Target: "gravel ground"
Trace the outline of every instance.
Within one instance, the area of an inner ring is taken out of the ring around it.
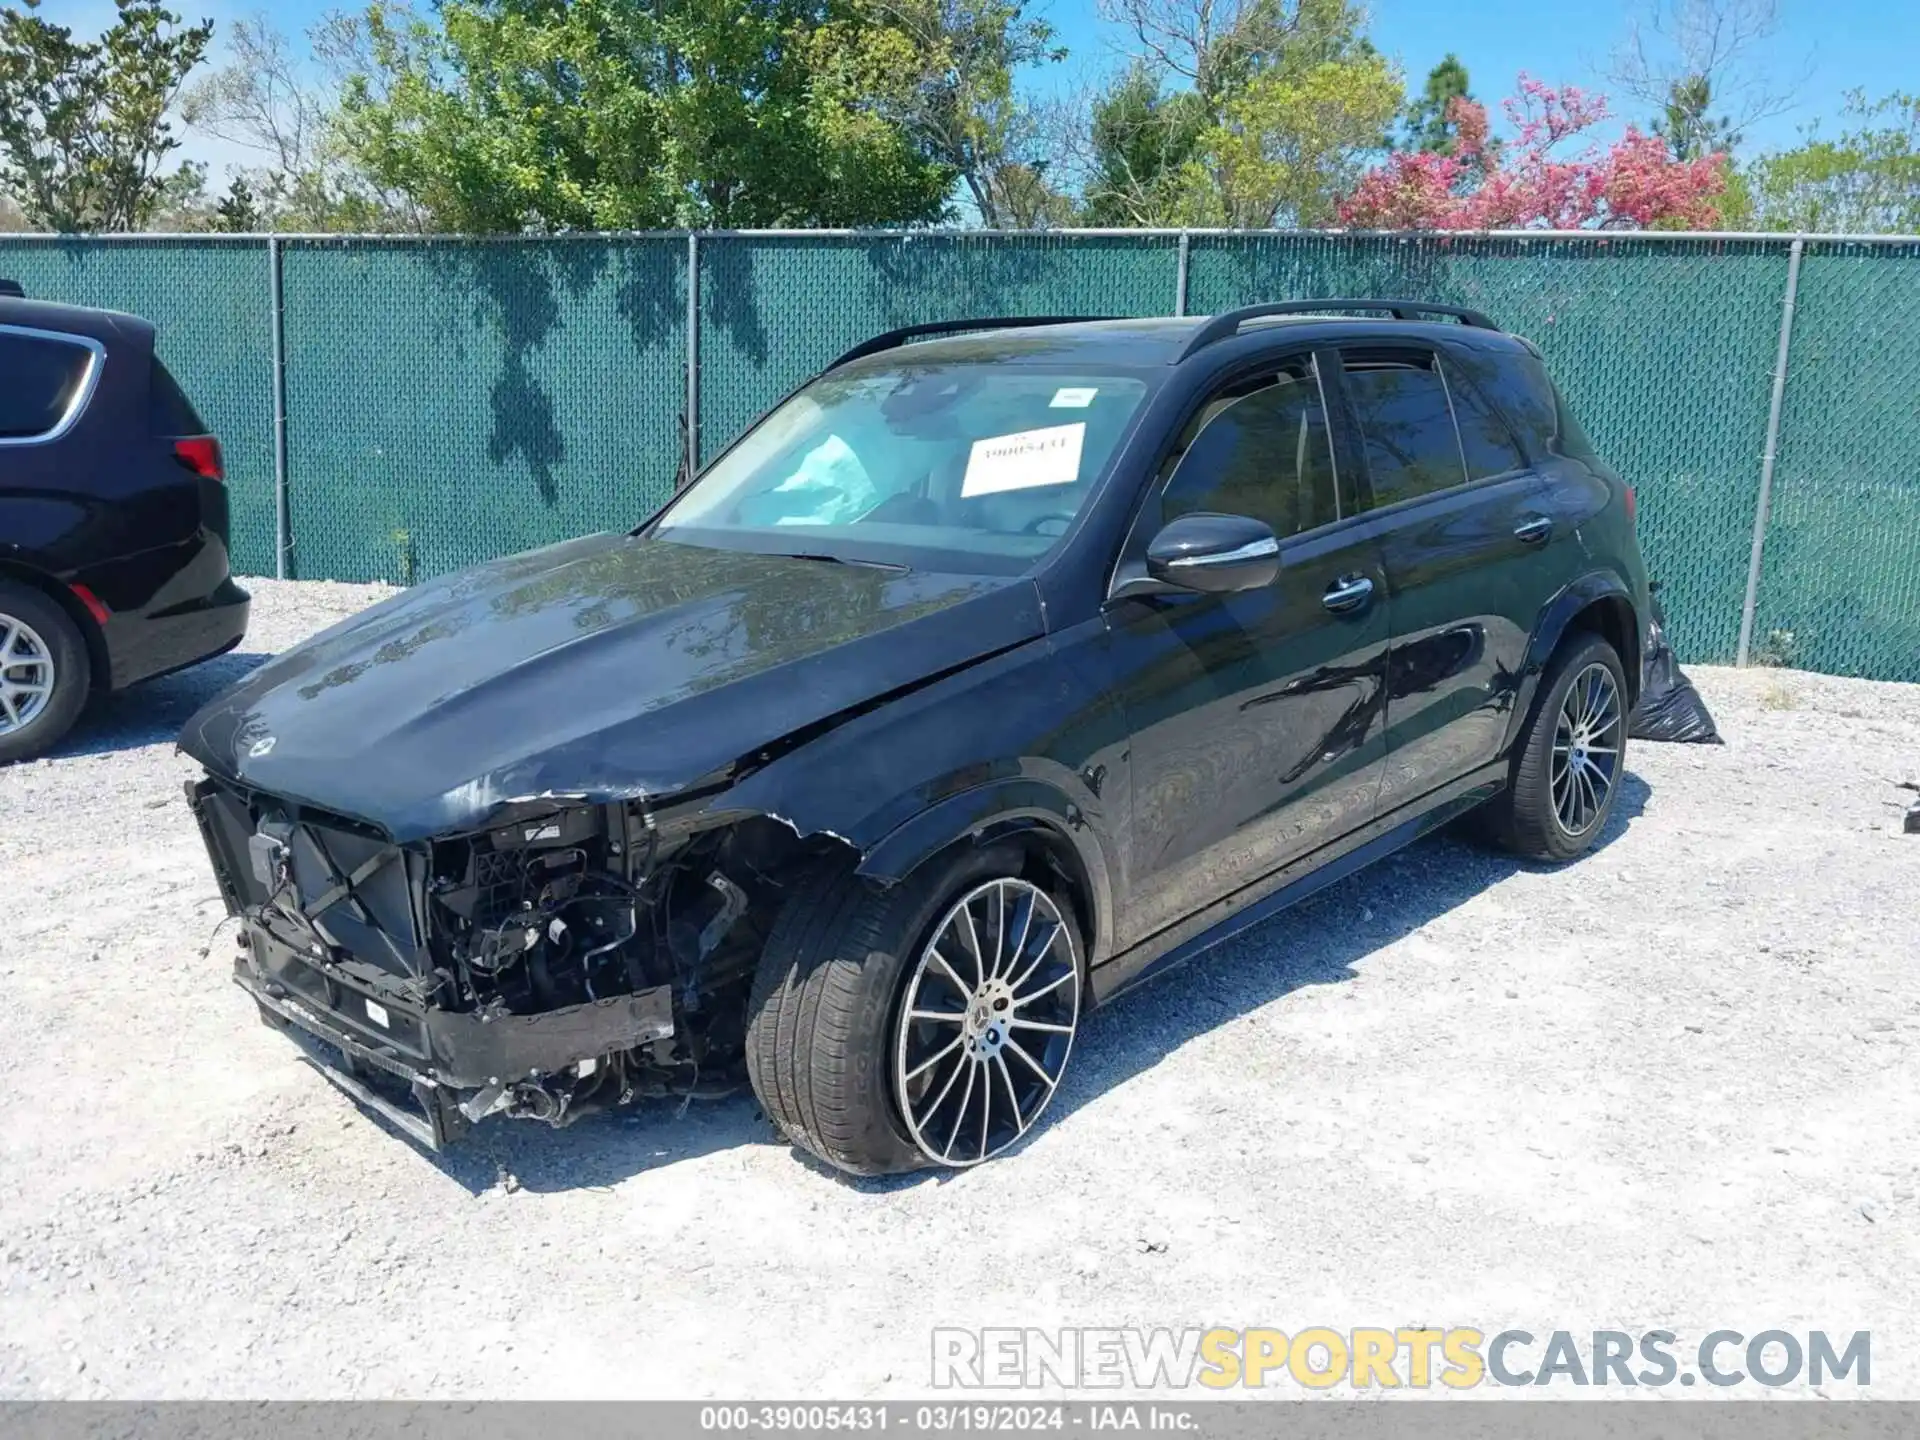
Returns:
[[[362,1116],[253,1016],[227,978],[229,946],[170,740],[187,713],[254,662],[377,597],[373,587],[251,582],[257,608],[244,652],[103,704],[53,759],[0,772],[0,1094],[0,1397],[905,1396],[927,1393],[934,1325],[1471,1325],[1484,1329],[1812,1329],[1873,1331],[1873,1396],[1920,1398],[1920,838],[1900,834],[1901,780],[1920,778],[1920,689],[1775,672],[1694,671],[1729,742],[1724,748],[1640,746],[1604,848],[1566,870],[1533,869],[1444,838],[1418,845],[1093,1018],[1045,1129],[1019,1153],[955,1177],[849,1184],[776,1142],[749,1096],[596,1118],[565,1132],[494,1124],[462,1152],[434,1161]]]

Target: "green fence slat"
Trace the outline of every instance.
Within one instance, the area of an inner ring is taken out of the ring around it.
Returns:
[[[231,511],[233,566],[240,573],[273,574],[273,466],[269,282],[266,241],[222,242],[165,237],[98,242],[77,238],[23,240],[0,235],[0,276],[19,280],[30,298],[112,309],[140,315],[156,325],[156,349],[222,443]]]
[[[283,247],[290,496],[297,576],[408,582],[579,534],[629,527],[668,496],[679,460],[685,367],[685,241],[649,237],[550,241],[295,241]]]
[[[1920,243],[1905,247],[1809,243],[1802,267],[1753,638],[1754,657],[1830,673],[1882,679],[1920,680],[1920,346]]]

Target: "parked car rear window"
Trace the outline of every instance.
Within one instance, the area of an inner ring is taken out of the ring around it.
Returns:
[[[1183,451],[1162,498],[1162,522],[1196,511],[1240,515],[1265,521],[1279,537],[1295,534],[1339,518],[1333,460],[1321,392],[1311,370],[1304,367],[1294,372],[1267,376],[1212,399],[1197,416],[1195,436]]]
[[[27,439],[46,434],[57,427],[68,412],[85,381],[94,352],[78,344],[0,329],[0,439]]]
[[[698,544],[837,555],[841,546],[857,547],[857,557],[982,573],[1016,573],[1053,547],[1084,506],[1100,473],[1146,393],[1146,382],[1135,376],[984,362],[915,363],[901,361],[827,374],[774,410],[661,514],[654,533]]]
[[[207,433],[207,428],[196,409],[163,363],[156,357],[152,360],[150,383],[150,426],[152,435],[165,437],[195,436]]]
[[[1445,384],[1432,357],[1402,358],[1355,356],[1346,361],[1347,389],[1359,418],[1372,481],[1372,504],[1376,508],[1464,483],[1466,470]]]
[[[1524,469],[1527,462],[1508,425],[1484,398],[1469,372],[1449,356],[1443,363],[1460,435],[1468,480],[1479,480]]]

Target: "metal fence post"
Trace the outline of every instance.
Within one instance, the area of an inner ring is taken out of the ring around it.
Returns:
[[[1190,236],[1184,230],[1178,235],[1176,291],[1174,314],[1183,318],[1187,313],[1189,282]]]
[[[688,481],[698,472],[700,456],[699,392],[700,388],[700,255],[698,233],[689,232],[687,262],[687,297],[686,334],[687,366],[685,412],[685,451],[683,477]]]
[[[293,546],[288,488],[287,457],[288,424],[286,398],[283,310],[282,252],[279,236],[270,234],[267,239],[268,264],[270,275],[270,335],[273,435],[273,459],[275,518],[275,574],[278,579],[290,579],[293,569],[292,556]]]
[[[1778,451],[1778,443],[1804,241],[1796,238],[1791,243],[1766,437],[1751,546],[1749,567],[1736,653],[1736,666],[1748,666],[1769,512]]]

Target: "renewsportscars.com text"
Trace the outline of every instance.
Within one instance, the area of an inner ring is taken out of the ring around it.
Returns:
[[[933,1333],[931,1384],[936,1389],[1229,1389],[1295,1385],[1309,1389],[1476,1388],[1484,1385],[1542,1387],[1717,1387],[1844,1383],[1865,1388],[1871,1382],[1871,1333],[1712,1330],[1694,1341],[1665,1329],[1532,1332],[1516,1328],[1489,1333],[1476,1328],[1310,1327],[1290,1334],[1275,1328],[936,1329]]]

